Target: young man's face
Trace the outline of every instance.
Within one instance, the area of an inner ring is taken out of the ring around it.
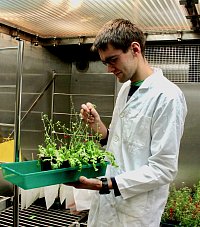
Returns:
[[[137,58],[134,57],[131,46],[125,54],[121,49],[115,49],[112,45],[108,44],[108,46],[106,50],[105,51],[101,50],[99,50],[99,54],[102,61],[108,68],[108,72],[110,72],[114,74],[118,79],[120,83],[123,83],[129,80],[133,80],[134,74],[136,73],[137,65]]]

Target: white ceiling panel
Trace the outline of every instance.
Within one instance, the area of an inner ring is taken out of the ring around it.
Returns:
[[[74,37],[85,36],[90,37],[95,36],[104,23],[111,19],[120,18],[124,18],[130,20],[142,28],[145,33],[187,31],[191,31],[191,25],[190,20],[186,19],[187,12],[184,5],[180,5],[179,0],[0,0],[0,21],[1,23],[18,29],[44,38],[55,37]],[[200,9],[199,4],[195,4],[199,13]]]

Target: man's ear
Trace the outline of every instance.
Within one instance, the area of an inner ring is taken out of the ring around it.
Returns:
[[[131,45],[131,50],[133,54],[140,53],[141,53],[141,51],[140,44],[137,42],[132,42]]]

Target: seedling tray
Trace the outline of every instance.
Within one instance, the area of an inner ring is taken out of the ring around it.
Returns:
[[[66,183],[74,182],[78,181],[80,176],[84,176],[88,178],[95,178],[100,176],[104,176],[108,162],[105,162],[105,164],[96,164],[98,171],[95,171],[92,165],[84,165],[80,171],[77,167],[72,167],[45,171],[41,171],[41,167],[40,163],[36,160],[32,161],[25,161],[21,162],[5,163],[1,164],[4,179],[25,190],[52,185]]]

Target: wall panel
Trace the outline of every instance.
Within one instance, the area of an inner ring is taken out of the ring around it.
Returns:
[[[60,60],[59,57],[52,54],[46,49],[40,46],[31,45],[29,42],[25,42],[24,49],[23,77],[22,100],[22,117],[23,117],[40,94],[52,77],[53,70],[67,74],[71,72],[71,64]],[[15,87],[8,87],[8,85],[15,85],[16,81],[17,53],[16,51],[5,50],[0,52],[1,59],[0,64],[1,71],[0,76],[0,134],[6,138],[13,130],[13,127],[4,126],[4,124],[14,124],[15,98]],[[49,88],[34,107],[24,120],[21,126],[21,138],[22,154],[24,159],[29,159],[32,155],[36,157],[38,147],[43,141],[43,129],[41,123],[41,113],[44,112],[50,114],[52,97],[51,86]],[[18,42],[14,39],[8,36],[0,34],[0,47],[18,46]],[[69,87],[69,84],[65,85]]]

